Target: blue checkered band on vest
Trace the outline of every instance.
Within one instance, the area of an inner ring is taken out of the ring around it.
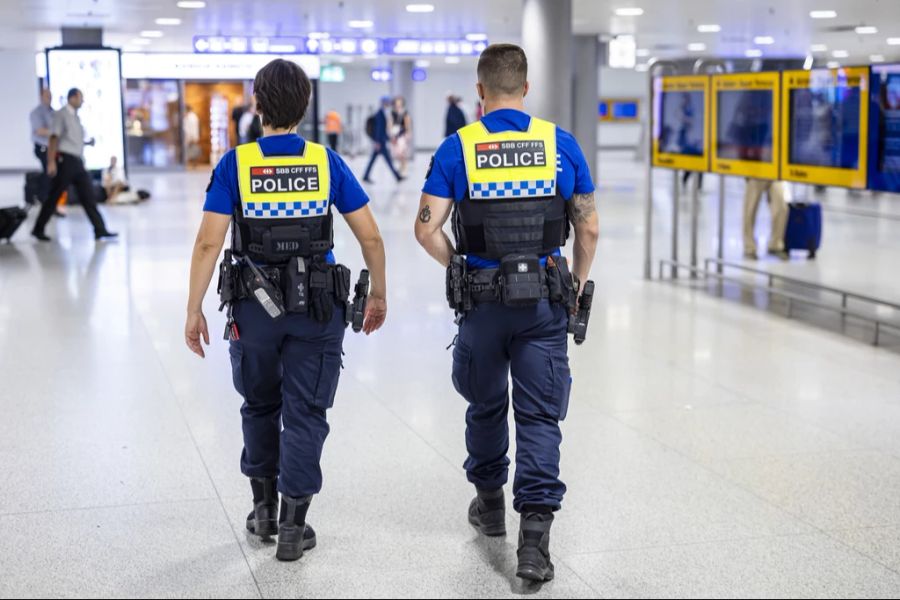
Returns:
[[[544,180],[509,182],[474,183],[470,184],[469,195],[471,199],[491,199],[527,197],[548,197],[556,195],[556,179],[552,180]]]
[[[260,202],[243,205],[243,215],[248,218],[297,218],[325,216],[328,211],[329,201],[324,199],[319,201],[291,202]]]

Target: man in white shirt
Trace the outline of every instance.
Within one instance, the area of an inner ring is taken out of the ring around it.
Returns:
[[[56,207],[57,201],[62,193],[72,184],[76,186],[78,198],[94,228],[95,239],[114,238],[119,234],[108,231],[96,204],[93,181],[85,168],[83,153],[85,142],[84,130],[77,113],[83,103],[83,94],[78,88],[72,88],[67,95],[68,103],[55,113],[51,127],[48,151],[47,175],[53,178],[51,189],[32,230],[32,235],[40,241],[48,242],[52,239],[46,235],[44,230]],[[91,139],[88,144],[95,143]]]

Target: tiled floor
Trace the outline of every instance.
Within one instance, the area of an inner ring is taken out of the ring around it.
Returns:
[[[877,349],[842,331],[831,317],[790,320],[751,293],[722,300],[703,287],[642,280],[642,167],[622,156],[602,155],[599,199],[603,232],[594,273],[599,290],[588,342],[571,350],[575,386],[563,444],[563,477],[570,491],[552,532],[557,579],[539,589],[514,579],[514,533],[501,540],[479,539],[465,522],[470,489],[462,472],[464,403],[449,382],[452,319],[443,302],[443,274],[417,246],[410,231],[426,156],[414,162],[415,177],[397,187],[383,170],[376,172],[372,201],[386,240],[390,269],[389,319],[386,328],[371,338],[347,335],[345,364],[324,459],[325,488],[309,512],[320,546],[294,565],[275,562],[274,549],[247,537],[242,526],[249,504],[247,484],[239,472],[240,420],[213,294],[206,304],[214,341],[204,362],[186,351],[182,333],[189,256],[208,174],[196,173],[135,174],[134,182],[155,192],[147,206],[103,209],[122,240],[96,246],[80,211],[52,227],[53,245],[32,244],[25,226],[13,245],[0,246],[0,539],[0,596],[255,597],[662,597],[897,597],[900,583],[900,339]],[[767,268],[899,300],[900,198],[852,198],[832,191],[826,200],[826,238],[818,261],[761,262]],[[658,172],[657,255],[667,253],[670,175]],[[702,211],[701,257],[713,254],[716,180],[709,177]],[[729,181],[727,252],[739,258],[740,181]],[[358,251],[340,224],[337,254],[356,271],[362,265]],[[20,177],[0,177],[0,206],[19,200]]]

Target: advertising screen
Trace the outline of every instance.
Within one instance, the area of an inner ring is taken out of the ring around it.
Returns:
[[[787,114],[782,141],[787,145],[784,149],[782,175],[785,179],[815,184],[862,188],[866,186],[867,158],[868,80],[868,68],[847,68],[843,69],[804,71],[790,71],[783,74],[784,89],[783,100]]]
[[[48,76],[53,108],[58,109],[66,105],[68,89],[77,88],[83,92],[84,103],[78,114],[88,140],[93,140],[93,145],[86,145],[84,150],[86,167],[90,170],[104,169],[109,165],[111,156],[116,156],[120,164],[125,165],[122,82],[119,51],[114,49],[71,50],[67,49],[52,49],[47,51]]]
[[[708,168],[707,134],[709,119],[707,108],[707,99],[709,87],[709,78],[705,76],[675,76],[656,78],[654,82],[653,107],[653,165],[686,170],[703,171]]]
[[[713,75],[712,86],[712,170],[718,173],[776,180],[779,176],[778,145],[774,142],[777,138],[779,113],[778,106],[780,77],[779,73]]]
[[[900,192],[900,65],[874,65],[871,70],[871,112],[869,134],[870,147],[869,176],[869,188],[877,190],[895,192]]]

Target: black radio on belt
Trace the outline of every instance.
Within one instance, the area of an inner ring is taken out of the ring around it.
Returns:
[[[538,256],[534,254],[522,254],[520,255],[508,255],[501,260],[499,275],[499,280],[501,300],[505,306],[520,307],[534,306],[545,296],[543,292],[543,273]]]

